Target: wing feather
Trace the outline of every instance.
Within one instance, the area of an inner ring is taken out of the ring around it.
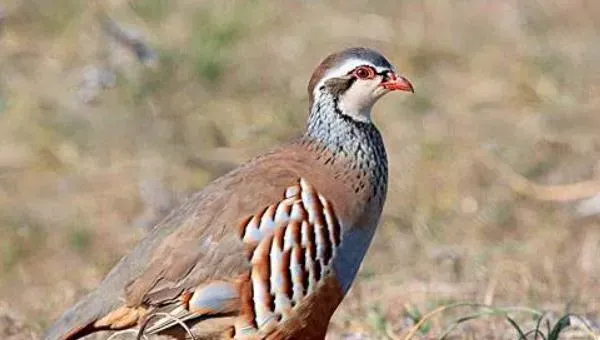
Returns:
[[[232,281],[213,281],[193,289],[189,302],[181,304],[147,328],[147,334],[154,334],[173,326],[180,322],[207,315],[215,315],[235,311],[252,311],[241,319],[248,320],[247,324],[238,327],[238,331],[268,333],[280,322],[290,318],[293,314],[294,306],[300,304],[304,298],[314,293],[330,270],[335,250],[339,245],[331,236],[340,226],[327,223],[337,220],[332,218],[335,214],[330,204],[304,179],[298,179],[298,184],[286,189],[279,202],[262,209],[256,214],[242,219],[240,242],[245,244],[251,252],[248,271],[250,284],[250,295],[245,299],[239,295],[245,293]],[[249,305],[241,307],[244,300]],[[287,213],[278,213],[278,209]]]

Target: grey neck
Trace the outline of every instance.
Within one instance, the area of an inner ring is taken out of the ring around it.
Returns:
[[[342,157],[349,162],[349,167],[353,170],[358,172],[357,179],[366,178],[369,182],[372,191],[370,197],[383,201],[386,195],[388,170],[386,153],[381,135],[377,128],[370,122],[357,121],[342,112],[338,105],[337,97],[327,93],[321,93],[320,97],[316,97],[310,110],[309,117],[305,134],[305,139],[315,142],[329,150],[334,156],[329,162],[333,164],[337,158]],[[359,184],[355,189],[357,192],[362,189]]]

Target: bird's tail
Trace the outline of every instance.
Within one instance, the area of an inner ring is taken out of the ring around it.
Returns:
[[[105,329],[107,327],[96,327],[94,323],[119,305],[118,301],[103,299],[97,290],[96,291],[89,294],[65,312],[48,330],[44,337],[44,340],[73,340],[81,338],[93,332]]]

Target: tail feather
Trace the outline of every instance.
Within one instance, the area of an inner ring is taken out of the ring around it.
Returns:
[[[168,235],[170,230],[177,226],[177,223],[173,223],[166,228],[155,228],[155,232],[146,237],[131,253],[123,258],[108,274],[96,290],[86,296],[64,313],[46,333],[44,340],[73,340],[78,339],[92,332],[109,329],[112,325],[103,322],[95,323],[103,318],[124,305],[124,299],[125,287],[135,278],[142,274],[150,260],[153,249]],[[121,327],[117,322],[117,327]]]
[[[78,339],[93,332],[106,329],[109,327],[95,327],[94,322],[115,308],[116,303],[111,303],[103,299],[94,292],[82,299],[76,304],[66,311],[50,328],[45,335],[44,340],[71,340]]]

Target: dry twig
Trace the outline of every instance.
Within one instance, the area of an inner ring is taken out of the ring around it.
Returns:
[[[577,183],[561,185],[541,185],[533,182],[516,172],[508,165],[503,162],[488,151],[480,149],[476,152],[475,156],[477,160],[504,180],[512,190],[522,195],[530,197],[538,200],[549,201],[557,201],[561,202],[587,198],[596,195],[600,192],[600,179],[577,182]]]

